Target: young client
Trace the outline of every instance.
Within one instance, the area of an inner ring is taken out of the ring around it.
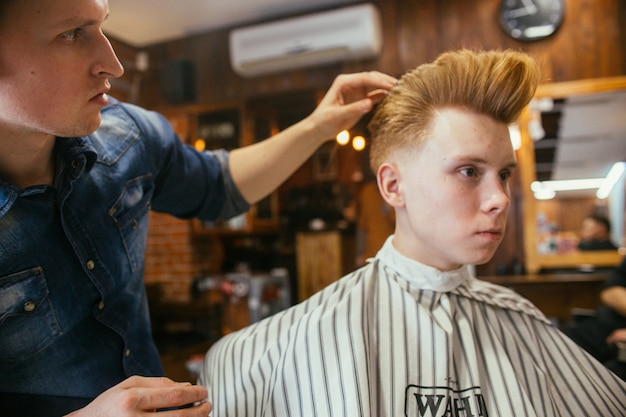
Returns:
[[[263,416],[493,416],[623,416],[626,409],[626,385],[557,329],[531,303],[510,290],[474,278],[467,266],[488,262],[503,238],[510,201],[509,179],[517,164],[507,128],[533,96],[541,74],[535,62],[527,55],[511,51],[460,51],[450,52],[405,74],[376,110],[370,125],[372,138],[371,161],[383,199],[396,210],[396,229],[369,264],[347,275],[300,304],[222,339],[208,351],[199,383],[207,387],[214,417]]]

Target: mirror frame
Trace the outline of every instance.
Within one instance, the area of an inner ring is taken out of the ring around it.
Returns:
[[[518,157],[520,172],[521,193],[524,207],[522,216],[524,241],[525,265],[527,274],[536,274],[543,268],[577,268],[583,265],[590,265],[596,267],[613,267],[619,264],[624,255],[619,251],[604,251],[582,252],[577,251],[563,254],[542,254],[537,251],[537,237],[536,222],[537,202],[530,187],[531,183],[536,180],[534,145],[529,133],[528,126],[530,119],[530,111],[528,106],[522,113],[518,123],[521,136],[521,146],[518,152]],[[626,89],[626,76],[612,77],[580,80],[539,85],[535,95],[535,99],[550,97],[556,99],[595,93],[600,93]]]

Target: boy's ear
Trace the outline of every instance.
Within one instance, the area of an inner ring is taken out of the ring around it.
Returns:
[[[404,199],[401,192],[400,181],[400,174],[397,164],[385,163],[378,168],[377,176],[378,188],[384,200],[391,206],[395,208],[399,208],[404,207]]]

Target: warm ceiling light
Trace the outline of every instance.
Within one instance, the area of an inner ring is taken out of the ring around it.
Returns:
[[[544,189],[539,189],[535,191],[534,192],[534,197],[538,200],[548,200],[552,199],[556,196],[556,192],[554,190],[547,188],[542,188]]]
[[[616,162],[612,167],[606,177],[603,183],[597,191],[596,195],[598,199],[603,199],[607,198],[610,194],[615,185],[620,179],[626,169],[626,162]]]
[[[531,183],[531,189],[533,190],[547,188],[556,191],[572,191],[590,189],[598,189],[603,183],[605,178],[594,178],[590,179],[557,180],[537,182],[539,181]]]
[[[352,144],[353,148],[357,151],[361,151],[365,148],[366,142],[364,137],[362,136],[355,136],[353,139]]]
[[[616,183],[619,181],[626,170],[626,162],[618,162],[614,164],[605,178],[596,178],[568,180],[536,181],[531,184],[531,189],[537,199],[553,199],[557,191],[572,191],[592,189],[597,189],[596,196],[599,199],[604,199],[608,197]]]
[[[350,135],[349,131],[345,130],[344,130],[337,134],[336,139],[337,143],[342,146],[348,144],[350,140]]]

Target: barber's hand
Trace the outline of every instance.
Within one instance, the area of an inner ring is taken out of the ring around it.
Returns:
[[[361,117],[372,109],[375,103],[379,102],[396,83],[397,79],[383,73],[375,71],[350,74],[344,74],[337,76],[333,83],[315,110],[309,117],[322,138],[329,139],[335,137],[337,133],[353,126]]]
[[[626,328],[622,328],[614,331],[608,336],[606,340],[607,344],[612,344],[617,342],[621,342],[626,343]]]
[[[212,405],[206,401],[208,394],[206,388],[199,386],[194,386],[189,383],[177,383],[167,378],[150,378],[133,376],[104,392],[86,407],[66,416],[79,417],[132,417],[143,416],[147,413],[152,413],[158,410],[185,406],[199,402],[200,404],[186,408],[160,412],[156,415],[162,417],[172,416],[181,417],[207,417],[211,411]]]

